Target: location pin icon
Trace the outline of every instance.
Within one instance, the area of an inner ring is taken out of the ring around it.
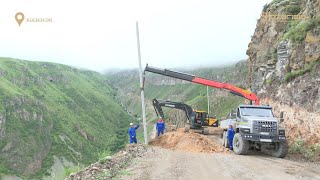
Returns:
[[[16,12],[15,18],[16,20],[19,25],[20,26],[24,19],[24,14],[22,12],[18,12],[17,14]]]

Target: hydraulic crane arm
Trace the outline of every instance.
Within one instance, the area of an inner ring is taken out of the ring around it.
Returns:
[[[145,71],[154,73],[166,76],[175,78],[192,82],[216,88],[223,89],[230,91],[230,93],[243,97],[247,99],[252,103],[253,102],[257,105],[259,105],[259,99],[256,94],[253,93],[235,86],[227,83],[218,82],[198,77],[197,76],[179,72],[174,71],[166,69],[162,69],[154,67],[151,67],[147,65],[145,69]]]
[[[193,111],[192,109],[189,105],[179,102],[174,102],[170,101],[162,100],[153,99],[153,105],[158,116],[164,117],[164,114],[161,107],[163,106],[165,107],[178,109],[183,110],[185,111],[187,118],[190,122]]]

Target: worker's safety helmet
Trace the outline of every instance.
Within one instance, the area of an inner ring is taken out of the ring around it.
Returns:
[[[133,126],[133,123],[130,123],[130,126]]]

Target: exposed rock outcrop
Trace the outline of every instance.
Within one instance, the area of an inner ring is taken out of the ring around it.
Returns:
[[[304,19],[279,21],[278,19],[268,18],[260,18],[257,24],[254,34],[247,50],[249,71],[249,81],[251,85],[251,90],[255,92],[266,102],[275,106],[275,109],[286,111],[286,126],[288,130],[290,143],[301,137],[310,144],[316,143],[320,143],[320,126],[316,123],[320,122],[320,60],[320,32],[320,0],[308,0],[292,1],[284,0],[282,1],[275,1],[265,6],[264,13],[271,15],[284,15],[293,14],[303,15]]]

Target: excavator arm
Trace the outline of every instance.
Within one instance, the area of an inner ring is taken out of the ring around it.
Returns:
[[[255,105],[259,105],[259,99],[256,94],[227,83],[224,83],[211,80],[198,77],[197,76],[179,72],[174,71],[166,69],[162,69],[154,67],[151,67],[147,65],[145,69],[145,71],[154,73],[170,77],[188,81],[195,83],[204,85],[216,88],[228,90],[231,93],[247,99],[251,101],[251,105],[253,101]]]
[[[162,107],[166,107],[171,108],[183,110],[186,114],[188,122],[187,120],[187,122],[190,126],[191,129],[198,129],[203,127],[204,126],[212,126],[217,127],[217,119],[209,117],[208,118],[208,114],[206,112],[202,111],[193,110],[190,106],[186,104],[181,102],[177,102],[169,101],[165,100],[153,99],[153,105],[156,112],[158,116],[160,116],[164,118],[164,114],[162,110]]]
[[[174,102],[170,101],[162,100],[153,99],[153,105],[156,112],[158,116],[164,117],[164,115],[163,111],[161,107],[163,106],[171,108],[179,109],[185,111],[187,118],[189,121],[189,122],[191,121],[191,117],[193,112],[192,108],[188,105],[180,102]]]
[[[155,99],[151,102],[153,102],[153,106],[158,117],[160,117],[164,118],[164,114],[162,108],[159,103],[158,100]]]

